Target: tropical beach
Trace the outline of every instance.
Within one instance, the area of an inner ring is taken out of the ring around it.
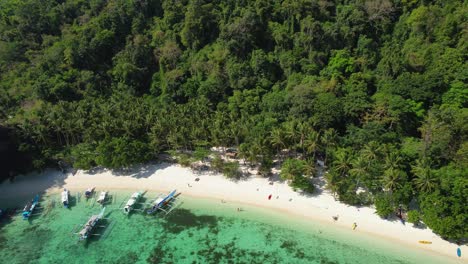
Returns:
[[[329,191],[322,189],[315,195],[306,195],[293,191],[285,182],[277,181],[270,181],[266,178],[256,177],[235,181],[229,180],[219,174],[207,172],[201,173],[195,173],[189,168],[184,168],[176,164],[162,163],[135,167],[125,171],[115,171],[103,169],[92,171],[77,171],[74,175],[70,173],[65,174],[55,170],[48,170],[33,177],[27,175],[18,177],[13,182],[0,185],[0,205],[4,206],[21,201],[25,202],[36,193],[51,195],[60,192],[65,188],[74,192],[84,192],[87,188],[94,187],[98,190],[128,191],[135,190],[141,190],[165,192],[176,189],[185,197],[203,198],[212,201],[214,206],[231,208],[233,212],[240,209],[240,214],[258,208],[262,208],[276,211],[288,218],[292,218],[319,223],[325,226],[345,232],[351,230],[354,222],[358,226],[352,231],[396,243],[402,247],[414,248],[425,254],[432,255],[437,259],[462,263],[467,261],[465,254],[460,259],[455,255],[458,245],[445,241],[427,229],[415,228],[409,223],[404,224],[397,220],[390,221],[382,219],[375,214],[375,209],[367,207],[360,208],[346,205],[336,201]],[[433,242],[430,244],[419,244],[420,240]],[[467,246],[460,246],[462,252],[467,252]],[[338,216],[337,221],[332,218]]]
[[[0,203],[0,262],[5,259],[13,263],[334,263],[466,263],[468,239],[468,59],[468,6],[464,0],[405,1],[393,0],[97,0],[1,0],[0,5]]]

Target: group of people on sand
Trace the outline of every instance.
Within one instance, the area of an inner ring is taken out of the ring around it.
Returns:
[[[198,178],[195,178],[196,183],[197,182],[201,179],[197,177]],[[189,187],[191,187],[193,186],[189,183],[187,183],[188,188]]]
[[[332,218],[335,222],[339,219],[339,215],[334,215],[336,216],[332,216]],[[355,221],[352,226],[352,228],[354,231],[357,227],[357,223]]]

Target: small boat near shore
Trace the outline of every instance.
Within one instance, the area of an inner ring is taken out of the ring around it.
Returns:
[[[99,214],[95,215],[92,215],[86,223],[78,234],[79,236],[79,240],[82,241],[88,239],[92,234],[93,236],[92,231],[93,231],[100,220],[103,219],[105,210],[106,208],[104,207]]]
[[[85,191],[85,195],[86,199],[88,199],[92,197],[93,196],[95,187],[91,187],[93,188],[89,188]]]
[[[168,195],[161,195],[156,198],[151,204],[150,209],[146,210],[147,214],[152,214],[158,211],[159,210],[163,211],[167,214],[171,211],[177,207],[177,205],[174,205],[176,198],[176,190],[171,191]],[[169,209],[167,210],[163,208],[165,207],[169,207]]]
[[[129,200],[127,202],[124,208],[123,209],[125,214],[129,215],[131,211],[134,210],[135,205],[138,203],[142,196],[143,195],[142,192],[136,192],[134,193],[133,193]]]
[[[64,190],[61,194],[61,200],[64,207],[67,208],[69,207],[69,190],[65,189]]]
[[[30,218],[35,208],[38,206],[39,202],[39,195],[36,195],[34,198],[34,199],[27,203],[23,210],[22,216],[24,221]]]
[[[98,200],[97,198],[97,202],[101,204],[102,205],[104,205],[106,201],[108,193],[107,191],[102,191],[100,194]]]

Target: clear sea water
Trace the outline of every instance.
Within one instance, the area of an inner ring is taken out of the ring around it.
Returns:
[[[71,208],[65,209],[59,204],[59,195],[43,197],[41,202],[42,208],[41,212],[28,221],[22,220],[19,214],[10,221],[3,221],[0,227],[0,263],[187,263],[338,263],[458,263],[450,259],[429,254],[425,251],[408,248],[402,245],[323,223],[309,221],[261,208],[218,201],[180,196],[183,205],[168,215],[149,216],[136,212],[127,216],[119,209],[130,196],[130,192],[111,192],[112,197],[106,211],[107,220],[101,223],[102,227],[95,231],[102,236],[95,236],[86,242],[79,242],[74,230],[92,215],[100,211],[101,206],[92,199],[87,200],[72,191]],[[156,193],[147,193],[145,197],[154,197]],[[240,213],[236,208],[243,208]]]

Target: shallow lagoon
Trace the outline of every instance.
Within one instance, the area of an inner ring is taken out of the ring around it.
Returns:
[[[181,196],[182,206],[164,218],[162,214],[149,216],[136,212],[127,217],[120,209],[131,194],[130,192],[112,192],[107,206],[106,215],[109,220],[98,232],[103,236],[96,236],[85,242],[78,242],[78,237],[72,233],[93,214],[97,214],[101,207],[94,199],[87,200],[72,192],[71,209],[64,209],[59,202],[59,195],[44,197],[41,202],[42,212],[28,221],[23,221],[19,215],[9,222],[3,223],[0,232],[0,260],[8,260],[8,263],[341,263],[451,263],[453,260],[428,254],[424,251],[405,247],[396,243],[338,227],[328,223],[313,222],[294,216],[288,216],[275,211],[243,205],[212,200]],[[154,197],[155,193],[149,192],[144,197]],[[241,213],[236,208],[242,208]]]

